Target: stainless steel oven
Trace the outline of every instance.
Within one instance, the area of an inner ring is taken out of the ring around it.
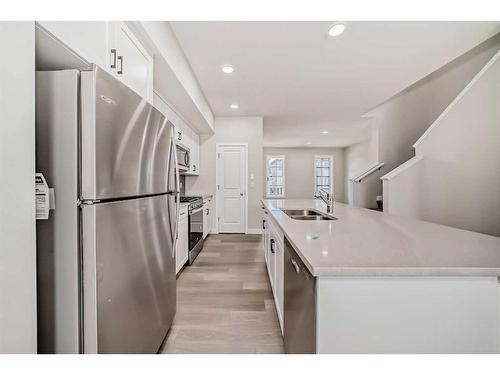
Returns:
[[[192,264],[197,256],[203,248],[203,199],[200,197],[181,197],[181,202],[189,202],[188,211],[189,242],[188,265]]]
[[[178,144],[176,145],[177,157],[177,164],[179,172],[184,172],[189,171],[190,167],[190,150],[186,147],[182,145]]]

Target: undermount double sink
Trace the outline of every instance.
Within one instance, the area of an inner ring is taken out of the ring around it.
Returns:
[[[328,214],[326,214],[314,209],[283,209],[281,210],[291,218],[295,220],[314,220],[318,221],[327,220],[337,220],[337,218]]]

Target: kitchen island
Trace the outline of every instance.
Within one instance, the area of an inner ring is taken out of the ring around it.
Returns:
[[[345,353],[499,353],[500,287],[498,280],[500,273],[500,238],[336,203],[332,214],[337,220],[295,220],[282,210],[299,209],[313,209],[326,213],[326,205],[320,200],[284,200],[263,200],[264,251],[288,352]],[[296,275],[305,275],[302,279],[310,285],[302,290]]]

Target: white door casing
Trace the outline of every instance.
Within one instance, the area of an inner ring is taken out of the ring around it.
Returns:
[[[247,224],[247,171],[248,149],[247,144],[243,143],[217,143],[216,152],[216,187],[217,197],[216,201],[218,222],[217,226],[219,233],[245,233]]]

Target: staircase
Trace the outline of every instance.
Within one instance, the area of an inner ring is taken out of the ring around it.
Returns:
[[[393,214],[415,218],[496,236],[500,236],[500,50],[495,54],[414,144],[415,156],[382,177],[384,202],[384,211]]]
[[[346,152],[346,170],[350,173],[354,169],[357,173],[350,174],[347,184],[349,195],[349,204],[369,208],[376,206],[376,196],[387,195],[388,189],[383,190],[381,177],[385,174],[392,178],[407,168],[421,168],[421,162],[419,158],[414,159],[416,147],[413,147],[418,139],[425,139],[432,129],[429,125],[438,123],[452,102],[458,98],[460,93],[467,92],[467,88],[478,74],[492,59],[500,48],[500,32],[486,41],[410,86],[362,116],[369,119],[372,132],[369,141],[349,147]],[[385,211],[397,208],[398,213],[413,217],[415,211],[421,209],[417,199],[414,203],[419,207],[410,209],[409,204],[405,199],[404,206],[397,202],[396,194],[385,197]],[[372,174],[358,183],[353,182],[354,177],[368,171],[372,164],[384,163],[383,169]],[[359,156],[365,160],[353,159],[354,155]]]

